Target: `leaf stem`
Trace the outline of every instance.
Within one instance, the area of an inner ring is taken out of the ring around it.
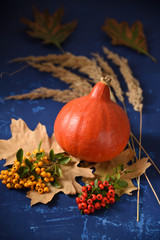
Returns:
[[[155,62],[157,63],[157,62],[156,58],[151,55],[147,52],[145,54],[151,59]]]
[[[55,43],[56,47],[57,46],[63,55],[65,52],[59,43]]]

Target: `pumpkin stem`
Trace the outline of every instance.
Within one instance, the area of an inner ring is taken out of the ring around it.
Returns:
[[[112,77],[109,75],[105,75],[107,76],[102,76],[101,78],[101,82],[105,84],[106,86],[110,87],[111,85]]]

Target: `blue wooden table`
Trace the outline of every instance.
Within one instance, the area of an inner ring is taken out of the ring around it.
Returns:
[[[160,18],[158,1],[150,1],[150,3],[143,1],[98,1],[94,0],[76,1],[72,0],[66,1],[48,1],[31,0],[17,1],[1,0],[1,6],[0,23],[1,27],[0,60],[0,72],[5,72],[9,73],[13,72],[23,65],[17,64],[7,64],[11,59],[22,56],[37,55],[46,55],[50,53],[54,53],[58,54],[59,50],[50,45],[42,45],[39,40],[30,38],[25,32],[25,27],[20,21],[20,15],[32,19],[32,4],[36,5],[41,12],[47,7],[52,14],[58,7],[63,6],[65,10],[64,22],[78,19],[78,27],[63,45],[64,50],[72,53],[76,55],[83,55],[91,57],[90,53],[94,52],[98,52],[103,56],[102,46],[106,46],[111,50],[127,58],[132,69],[135,77],[139,79],[143,90],[144,101],[143,120],[142,144],[160,169],[159,157],[160,155],[160,126],[159,122],[160,118],[160,62],[159,58],[160,54]],[[75,196],[67,196],[61,193],[56,195],[52,201],[46,205],[40,204],[30,207],[30,200],[25,197],[27,191],[9,191],[4,185],[0,183],[0,240],[16,240],[23,239],[40,240],[44,239],[51,240],[72,240],[76,239],[89,240],[114,240],[133,239],[156,240],[160,239],[160,207],[144,176],[141,179],[140,204],[140,221],[136,222],[136,191],[132,196],[124,195],[119,202],[112,207],[109,211],[99,211],[93,215],[88,216],[80,214],[75,201]],[[50,99],[44,100],[26,100],[22,101],[14,100],[3,101],[6,96],[22,93],[26,93],[36,88],[42,87],[66,89],[67,85],[45,73],[39,72],[35,69],[29,67],[12,76],[4,74],[0,80],[0,139],[9,139],[11,136],[10,128],[11,118],[17,119],[21,118],[26,122],[30,129],[34,130],[37,124],[40,122],[45,125],[49,136],[52,136],[54,121],[63,104]],[[126,21],[130,24],[139,19],[143,24],[150,52],[159,62],[155,63],[149,58],[123,46],[112,46],[110,39],[101,29],[106,17],[117,19],[119,21]],[[139,132],[139,114],[134,112],[132,106],[127,103],[127,110],[128,110],[133,132],[138,138]],[[159,197],[160,193],[159,185],[160,181],[160,176],[152,165],[146,172]],[[0,171],[3,167],[5,160],[0,161]]]

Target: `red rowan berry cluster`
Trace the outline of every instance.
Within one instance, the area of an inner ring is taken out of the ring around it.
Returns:
[[[87,185],[82,187],[82,191],[76,199],[76,203],[78,204],[78,208],[80,209],[82,214],[87,214],[94,213],[94,212],[97,208],[98,210],[102,207],[106,208],[108,209],[110,204],[114,204],[115,203],[115,199],[119,197],[115,194],[114,186],[110,185],[108,181],[104,181],[104,182],[96,180],[93,182],[89,182],[91,183]]]

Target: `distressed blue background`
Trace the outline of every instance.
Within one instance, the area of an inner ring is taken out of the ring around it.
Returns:
[[[65,12],[64,21],[78,20],[78,27],[63,45],[63,49],[77,55],[85,55],[89,57],[91,52],[98,52],[102,55],[102,46],[106,46],[110,49],[127,58],[135,76],[139,79],[144,92],[143,129],[143,137],[142,141],[143,145],[160,169],[159,157],[160,155],[160,97],[159,93],[160,67],[160,49],[159,45],[160,39],[160,18],[158,1],[120,1],[86,0],[76,1],[72,0],[64,1],[51,1],[47,0],[43,1],[38,0],[34,1],[29,0],[17,1],[1,0],[0,27],[1,31],[0,46],[0,72],[12,72],[23,66],[20,64],[8,64],[8,61],[19,56],[38,55],[45,55],[49,53],[60,53],[55,47],[50,45],[42,45],[39,40],[30,38],[25,32],[26,28],[20,21],[20,16],[32,18],[32,5],[36,5],[42,12],[45,8],[49,8],[50,13],[54,12],[59,6],[64,6]],[[0,240],[14,240],[25,239],[40,240],[45,239],[49,240],[53,239],[57,240],[66,239],[98,240],[149,239],[154,240],[160,239],[160,208],[145,178],[142,175],[141,180],[140,207],[140,222],[136,222],[136,193],[134,192],[132,196],[123,196],[119,203],[115,204],[109,211],[100,211],[91,216],[81,216],[80,212],[77,208],[75,201],[75,196],[67,196],[63,194],[59,194],[47,205],[39,204],[30,208],[30,200],[25,197],[26,191],[9,191],[4,185],[0,184]],[[50,100],[45,100],[3,101],[3,98],[12,94],[26,93],[41,86],[52,88],[66,89],[67,85],[52,77],[48,74],[40,72],[32,68],[28,67],[21,72],[12,76],[4,74],[0,81],[0,139],[9,139],[11,136],[10,128],[11,118],[22,118],[33,131],[39,121],[45,125],[50,137],[52,133],[54,121],[63,104]],[[101,29],[106,17],[115,18],[119,21],[126,21],[130,24],[139,19],[143,23],[150,53],[159,61],[155,63],[147,57],[139,54],[133,50],[120,46],[112,46],[110,39]],[[139,131],[139,114],[134,112],[132,106],[127,103],[127,107],[133,131],[138,138]],[[160,195],[159,183],[160,177],[153,166],[146,171],[159,197]],[[124,89],[127,89],[120,74],[119,78]],[[0,164],[0,170],[3,168],[4,160]],[[118,68],[114,70],[118,72]]]

